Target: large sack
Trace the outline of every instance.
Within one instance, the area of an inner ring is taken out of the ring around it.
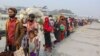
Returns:
[[[50,33],[52,43],[53,42],[56,40],[56,39],[54,35],[54,33]]]
[[[20,49],[14,52],[14,56],[25,56],[25,55],[24,51],[22,47],[20,47]]]

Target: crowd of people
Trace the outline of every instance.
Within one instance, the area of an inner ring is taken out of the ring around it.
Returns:
[[[10,52],[15,52],[21,48],[23,48],[24,52],[24,55],[27,56],[39,56],[39,53],[41,41],[39,40],[40,38],[38,32],[39,34],[39,30],[43,31],[44,36],[43,39],[44,37],[44,42],[46,42],[42,45],[44,46],[44,51],[52,52],[52,49],[54,45],[62,41],[67,37],[70,36],[71,33],[75,31],[74,30],[80,25],[81,26],[86,25],[91,21],[89,20],[77,19],[70,17],[68,17],[68,18],[63,15],[61,15],[55,19],[52,15],[46,16],[43,18],[35,16],[35,14],[29,14],[27,18],[19,20],[16,16],[17,12],[18,11],[14,8],[9,8],[8,11],[9,18],[8,19],[5,26],[6,26],[6,42],[5,51]],[[16,56],[20,56],[21,54],[18,55],[18,54],[14,53],[14,55],[16,54]],[[2,54],[2,53],[0,54],[1,56]]]

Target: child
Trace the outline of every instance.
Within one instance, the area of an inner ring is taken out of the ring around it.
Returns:
[[[21,45],[22,46],[24,50],[25,56],[27,56],[28,52],[28,37],[27,32],[27,28],[23,25],[24,30],[24,34]]]
[[[36,41],[37,45],[36,43],[37,48],[36,53],[37,51],[37,56],[39,56],[40,46],[40,39],[38,35],[38,29],[34,29],[34,30]]]
[[[38,34],[38,29],[34,29],[34,33],[36,37]]]
[[[37,40],[35,30],[31,30],[30,32],[29,30],[29,55],[32,56],[37,56],[38,43],[38,38]]]

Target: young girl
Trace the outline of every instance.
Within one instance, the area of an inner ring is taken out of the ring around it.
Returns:
[[[24,31],[24,35],[22,40],[21,45],[22,46],[24,50],[25,56],[27,56],[28,52],[28,38],[27,29],[25,25],[23,24]]]
[[[36,44],[37,48],[36,50],[37,56],[39,56],[40,46],[40,40],[39,36],[38,32],[39,34],[38,29],[34,29],[35,36],[36,40]]]
[[[37,56],[38,43],[35,32],[35,30],[31,30],[30,32],[29,30],[29,55],[32,56]]]

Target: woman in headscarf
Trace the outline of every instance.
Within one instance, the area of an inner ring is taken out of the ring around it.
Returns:
[[[64,39],[65,37],[65,33],[67,28],[66,25],[66,21],[64,16],[60,16],[59,22],[60,26],[60,37],[59,35],[60,41]]]
[[[46,17],[43,25],[44,34],[45,44],[45,51],[48,51],[46,50],[51,51],[52,43],[51,42],[50,33],[52,30],[52,28],[49,23],[49,19],[50,18]]]

